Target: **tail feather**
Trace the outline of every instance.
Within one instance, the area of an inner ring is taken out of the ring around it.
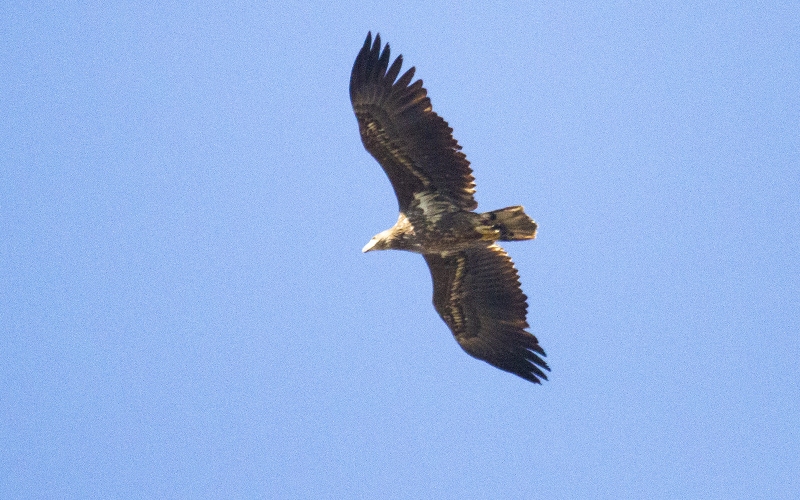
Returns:
[[[534,239],[537,231],[537,225],[529,216],[525,214],[523,206],[514,206],[488,212],[481,214],[481,218],[482,226],[478,229],[483,235],[483,239],[497,241],[516,241]]]

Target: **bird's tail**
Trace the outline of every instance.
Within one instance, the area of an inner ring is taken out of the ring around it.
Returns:
[[[513,206],[480,214],[481,220],[481,224],[478,230],[483,235],[482,239],[493,241],[514,241],[534,239],[537,231],[537,224],[525,213],[523,206]]]

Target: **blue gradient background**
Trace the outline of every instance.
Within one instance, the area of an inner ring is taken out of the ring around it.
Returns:
[[[800,497],[800,9],[798,2],[631,3],[483,3],[426,1],[394,3],[234,2],[225,6],[163,2],[5,2],[0,9],[0,363],[0,492],[1,498],[610,498],[787,499]],[[347,94],[350,68],[368,30],[378,31],[424,80],[435,110],[451,124],[475,171],[482,210],[522,204],[541,226],[536,241],[507,244],[529,298],[531,330],[547,350],[552,379],[537,387],[463,354],[432,307],[430,276],[422,258],[404,252],[359,253],[370,237],[396,221],[396,204],[389,182],[361,144]]]

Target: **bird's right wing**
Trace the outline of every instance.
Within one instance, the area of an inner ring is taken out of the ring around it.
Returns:
[[[450,328],[457,341],[466,352],[476,358],[535,383],[548,378],[543,370],[550,370],[543,358],[545,354],[536,337],[525,330],[529,326],[526,320],[527,307],[526,298],[521,289],[517,272],[511,260],[504,250],[495,244],[475,246],[453,255],[443,256],[428,253],[424,255],[430,269],[433,281],[433,301],[435,309]]]

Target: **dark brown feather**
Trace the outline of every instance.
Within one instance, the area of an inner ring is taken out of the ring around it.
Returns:
[[[547,377],[543,370],[550,370],[542,357],[546,355],[535,336],[525,330],[529,326],[526,320],[527,298],[521,290],[517,272],[510,258],[502,248],[494,244],[475,246],[446,257],[435,254],[424,255],[430,269],[433,281],[433,304],[438,313],[450,328],[459,344],[467,353],[496,367],[515,374],[532,382],[539,383]]]
[[[363,144],[382,166],[394,188],[400,210],[404,212],[418,191],[434,191],[447,197],[462,210],[474,210],[477,206],[474,197],[474,178],[469,164],[452,134],[452,130],[444,120],[434,112],[421,80],[411,83],[415,71],[413,66],[395,82],[402,64],[401,55],[389,67],[390,53],[389,45],[381,52],[380,35],[376,35],[374,43],[369,33],[351,71],[350,90],[351,101],[357,118]]]

